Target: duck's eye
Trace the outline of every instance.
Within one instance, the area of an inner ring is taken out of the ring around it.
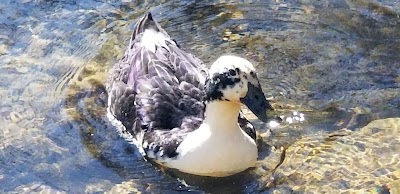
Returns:
[[[236,71],[232,69],[229,70],[229,75],[231,76],[235,76],[236,75]]]
[[[250,75],[253,77],[256,77],[256,75],[253,71],[251,73],[250,71]]]

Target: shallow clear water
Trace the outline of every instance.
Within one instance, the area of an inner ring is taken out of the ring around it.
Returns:
[[[72,193],[134,193],[138,192],[173,193],[186,191],[219,193],[322,192],[379,192],[400,189],[400,65],[400,2],[383,0],[335,1],[201,1],[153,1],[121,2],[90,0],[79,1],[47,0],[5,0],[0,2],[0,123],[3,127],[0,134],[0,193],[25,193],[46,191]],[[106,118],[105,103],[107,98],[104,87],[109,69],[122,55],[136,19],[150,8],[158,21],[181,45],[208,64],[224,53],[234,53],[252,60],[257,66],[260,81],[276,109],[275,115],[291,115],[294,110],[305,114],[305,121],[300,123],[286,123],[271,131],[263,124],[254,120],[259,129],[260,158],[257,167],[236,176],[222,179],[203,178],[162,171],[141,159],[136,150],[121,138]],[[283,153],[283,164],[274,170]]]

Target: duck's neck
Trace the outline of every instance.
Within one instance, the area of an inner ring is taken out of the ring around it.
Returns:
[[[215,101],[207,102],[206,105],[205,114],[205,118],[204,123],[208,125],[211,131],[212,130],[223,131],[227,130],[231,131],[236,129],[238,125],[238,119],[240,108],[241,107],[239,103],[232,102],[230,101],[225,101],[213,100]]]

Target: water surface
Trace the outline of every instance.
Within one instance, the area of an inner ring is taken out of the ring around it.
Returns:
[[[400,41],[400,3],[396,1],[375,0],[345,1],[188,1],[124,1],[118,2],[91,0],[78,1],[48,0],[4,0],[0,4],[0,123],[3,127],[0,136],[0,193],[26,193],[47,191],[66,193],[143,193],[209,192],[213,193],[328,192],[382,192],[399,189],[400,167]],[[122,56],[136,19],[150,9],[160,23],[178,43],[208,64],[224,53],[233,53],[250,59],[257,67],[261,84],[276,109],[276,115],[292,115],[294,110],[304,113],[306,121],[298,123],[285,123],[272,131],[255,119],[259,131],[260,158],[257,167],[239,175],[223,179],[200,178],[163,171],[143,160],[134,148],[121,138],[107,119],[105,107],[107,97],[104,87],[109,69]],[[284,152],[282,165],[275,169]]]

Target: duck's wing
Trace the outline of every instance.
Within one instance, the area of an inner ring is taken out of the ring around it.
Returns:
[[[256,132],[255,128],[251,123],[251,122],[247,120],[241,110],[239,114],[238,121],[239,125],[242,130],[253,139],[256,141]]]
[[[203,63],[192,55],[183,51],[153,19],[150,13],[139,20],[135,28],[128,48],[124,56],[114,67],[111,71],[107,86],[109,93],[109,111],[115,119],[121,122],[125,129],[125,133],[131,134],[134,138],[139,139],[138,145],[149,155],[173,157],[176,148],[187,133],[198,128],[204,116],[204,108],[203,99],[205,95],[203,88],[206,72]]]

